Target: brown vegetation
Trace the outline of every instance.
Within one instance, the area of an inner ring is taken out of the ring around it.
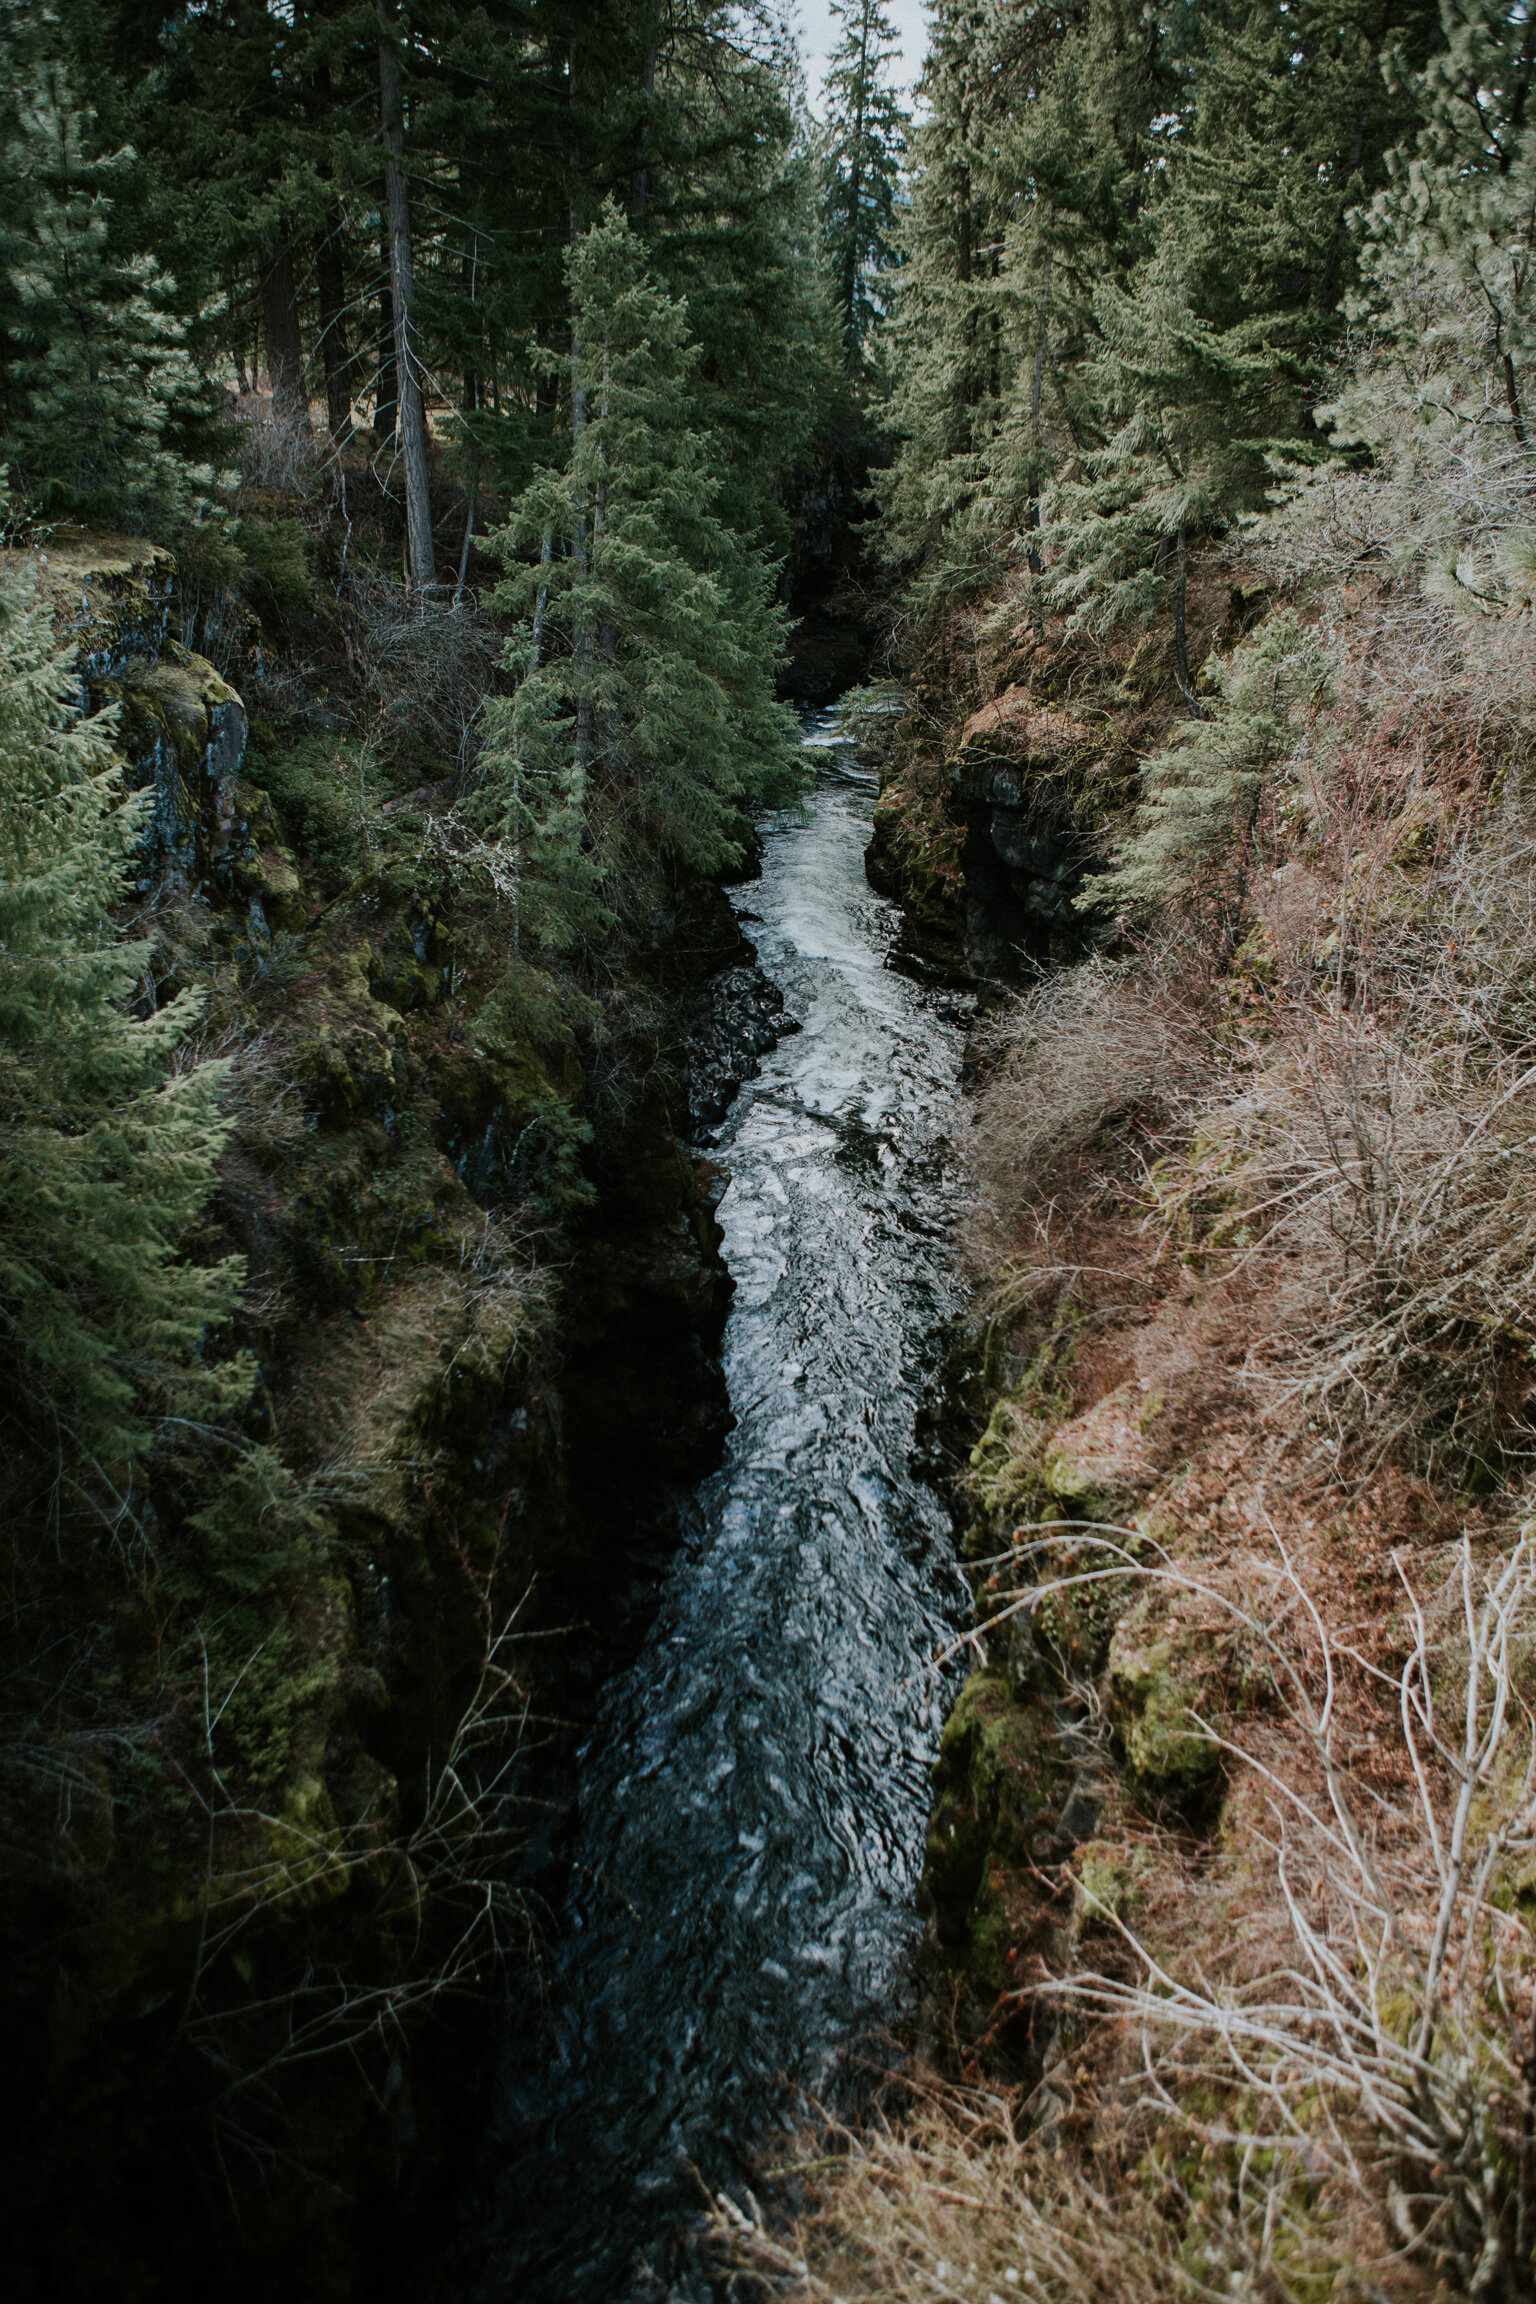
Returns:
[[[1536,1388],[1536,798],[1536,656],[1524,559],[1525,466],[1446,453],[1306,483],[1231,594],[1290,617],[1327,672],[1229,824],[1141,846],[1166,895],[1101,922],[1093,952],[1012,999],[977,1038],[968,1264],[984,1300],[990,1420],[965,1473],[981,1662],[947,1736],[927,1877],[956,2030],[934,2043],[945,2078],[907,2075],[908,2097],[865,2133],[833,2127],[788,2154],[798,2208],[762,2217],[722,2199],[715,2242],[740,2292],[834,2297],[1526,2297],[1536,2243],[1536,1610],[1529,1473]],[[1136,692],[1113,634],[1096,678],[1063,636],[1070,688],[1166,763],[1179,705]],[[948,706],[999,744],[1029,719],[1014,663],[997,664],[989,703]],[[1130,796],[1100,819],[1100,854],[1125,859],[1149,819]],[[1201,681],[1218,761],[1232,685],[1214,687]],[[1048,639],[1031,679],[1043,705],[1064,694]]]

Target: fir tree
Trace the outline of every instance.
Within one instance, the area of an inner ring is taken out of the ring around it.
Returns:
[[[1093,298],[1102,280],[1123,280],[1147,245],[1139,226],[1149,122],[1174,103],[1160,16],[1121,0],[1094,0],[1085,17],[1051,6],[1006,7],[947,0],[937,9],[922,88],[929,115],[913,136],[917,161],[894,335],[895,419],[906,440],[884,498],[893,550],[917,563],[914,602],[923,612],[985,587],[1016,540],[1036,568],[1040,499],[1051,471],[1103,437],[1081,370],[1094,341]]]
[[[514,698],[497,709],[487,802],[549,882],[573,878],[581,851],[578,824],[610,873],[630,845],[686,868],[714,870],[736,859],[745,810],[792,783],[796,748],[794,718],[772,698],[781,627],[764,568],[722,521],[707,437],[689,424],[689,386],[697,357],[684,307],[654,285],[628,221],[612,201],[570,254],[569,273],[574,322],[567,383],[577,422],[569,469],[536,475],[496,540],[510,570],[503,603],[528,617],[528,638],[513,646],[508,663],[521,675]]]
[[[832,0],[831,12],[843,30],[830,62],[826,82],[828,111],[821,226],[834,282],[848,374],[857,376],[863,365],[871,334],[883,311],[877,277],[896,262],[897,195],[908,123],[894,92],[883,80],[898,49],[897,31],[875,0]]]
[[[62,64],[44,62],[12,84],[9,129],[2,159],[6,214],[0,226],[0,421],[12,487],[39,511],[171,529],[195,515],[214,475],[188,457],[195,435],[207,427],[210,397],[186,350],[186,326],[174,308],[175,283],[146,253],[123,248],[114,224],[115,193],[138,168],[131,149],[105,155],[93,148],[90,115],[76,104]]]
[[[242,1364],[211,1369],[201,1355],[207,1329],[228,1317],[241,1274],[238,1259],[200,1268],[177,1260],[178,1241],[209,1196],[225,1131],[217,1110],[226,1065],[169,1066],[197,1011],[196,995],[184,993],[159,1013],[135,1022],[124,1005],[147,967],[148,947],[122,941],[112,927],[127,865],[143,825],[144,801],[127,797],[102,720],[74,721],[69,660],[54,654],[46,608],[15,580],[0,587],[0,1351],[10,1415],[31,1440],[99,1472],[145,1450],[159,1412],[214,1416],[249,1382]]]
[[[1289,614],[1271,617],[1214,672],[1216,702],[1210,715],[1181,730],[1172,743],[1143,763],[1140,779],[1142,797],[1135,831],[1116,851],[1113,871],[1094,882],[1084,905],[1095,910],[1105,903],[1131,912],[1172,903],[1208,916],[1230,952],[1240,933],[1246,884],[1260,858],[1265,810],[1315,711],[1327,700],[1327,664],[1315,635]]]
[[[1395,341],[1418,370],[1414,396],[1424,416],[1439,428],[1491,430],[1523,450],[1532,445],[1536,413],[1528,404],[1530,366],[1536,347],[1536,118],[1530,98],[1536,70],[1536,7],[1504,7],[1495,0],[1441,0],[1446,46],[1410,84],[1423,113],[1414,146],[1393,155],[1393,180],[1372,202],[1361,259],[1363,285],[1354,307],[1356,321]],[[1334,410],[1340,440],[1362,440],[1370,427],[1367,403]]]
[[[1082,458],[1082,476],[1057,482],[1047,500],[1051,596],[1100,631],[1128,618],[1150,619],[1171,598],[1178,684],[1195,710],[1186,634],[1186,572],[1190,539],[1219,528],[1262,498],[1276,441],[1276,399],[1286,383],[1262,313],[1221,328],[1200,313],[1186,250],[1170,221],[1156,255],[1128,290],[1104,281],[1094,301],[1101,346],[1089,372],[1109,438]]]

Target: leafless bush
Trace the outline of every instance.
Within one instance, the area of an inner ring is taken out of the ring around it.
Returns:
[[[317,710],[316,668],[313,661],[275,653],[258,643],[241,667],[241,694],[250,712],[279,726],[302,725],[313,720]]]
[[[1032,2132],[1029,2114],[998,2093],[941,2083],[917,2073],[909,2078],[918,2100],[895,2122],[879,2118],[856,2131],[834,2122],[796,2142],[779,2174],[810,2195],[810,2207],[793,2219],[766,2216],[756,2198],[718,2193],[707,2229],[720,2284],[731,2297],[781,2297],[849,2304],[1001,2304],[1018,2297],[1048,2304],[1203,2304],[1326,2293],[1342,2304],[1381,2298],[1380,2287],[1351,2273],[1344,2238],[1328,2233],[1304,2184],[1284,2170],[1226,2193],[1208,2177],[1196,2182],[1170,2155],[1150,2154],[1145,2185],[1047,2144]],[[1270,2269],[1278,2256],[1295,2284],[1279,2284]]]
[[[1151,1215],[1180,1253],[1242,1261],[1269,1293],[1269,1316],[1252,1314],[1247,1373],[1281,1426],[1318,1425],[1359,1466],[1388,1455],[1460,1475],[1481,1454],[1520,1445],[1536,1321],[1536,1191],[1527,1150],[1536,1109],[1536,843],[1528,804],[1513,799],[1484,821],[1414,791],[1407,807],[1352,823],[1342,802],[1328,826],[1337,872],[1297,884],[1278,874],[1258,895],[1258,915],[1279,974],[1230,1024],[1186,1140],[1148,1173]],[[1418,819],[1443,850],[1432,869],[1401,867],[1394,854]]]
[[[478,882],[489,889],[497,902],[516,912],[522,877],[518,852],[510,842],[487,840],[469,825],[456,807],[425,817],[421,838],[421,854],[441,864],[446,874],[460,884]]]
[[[1123,1164],[1123,1145],[1178,1133],[1179,1120],[1208,1081],[1215,1055],[1197,989],[1181,982],[1183,955],[1170,943],[1132,963],[1096,959],[1047,978],[1007,1009],[978,1044],[982,1062],[992,1066],[977,1108],[971,1139],[972,1169],[982,1194],[983,1217],[972,1255],[982,1265],[1015,1256],[1027,1237],[1041,1247],[1041,1269],[1053,1264],[1051,1241],[1061,1212],[1097,1197],[1106,1176]]]
[[[353,576],[351,597],[365,680],[374,705],[376,734],[386,749],[398,754],[422,745],[462,777],[471,769],[480,747],[484,698],[494,688],[503,636],[491,619],[470,603],[433,600],[426,605],[375,570],[359,569]]]
[[[982,1186],[1005,1220],[1083,1174],[1090,1154],[1103,1163],[1131,1121],[1142,1131],[1172,1118],[1209,1076],[1212,1043],[1192,986],[1181,985],[1180,954],[1171,946],[1130,964],[1096,958],[1046,979],[1010,1006],[978,1043],[981,1060],[994,1062],[974,1131],[974,1165]]]
[[[186,1771],[187,1788],[207,1825],[204,1895],[194,1953],[172,2050],[190,2051],[213,2077],[215,2115],[233,2141],[263,2156],[276,2085],[298,2067],[340,2052],[359,2059],[371,2044],[390,2058],[404,2040],[408,2020],[438,1998],[482,1983],[499,1965],[532,1949],[537,1920],[512,1875],[522,1843],[522,1811],[515,1787],[529,1702],[513,1667],[518,1612],[493,1627],[488,1578],[479,1592],[486,1642],[477,1684],[441,1760],[430,1761],[419,1821],[402,1837],[390,1816],[371,1810],[341,1827],[333,1818],[311,1822],[291,1804],[278,1813],[255,1808],[228,1791],[216,1761],[219,1714],[205,1697],[202,1767]],[[372,1892],[374,1932],[397,1939],[401,1953],[379,1981],[359,1977],[339,1963],[314,1962],[299,1979],[237,2001],[206,1986],[220,1964],[238,1963],[242,1945],[277,1908],[334,1900],[351,1888]]]
[[[324,446],[312,425],[291,408],[277,404],[265,394],[251,394],[236,404],[238,471],[235,508],[254,490],[270,491],[299,498],[308,498],[317,487],[325,462]]]
[[[1401,1564],[1407,1652],[1396,1674],[1382,1674],[1330,1628],[1305,1578],[1279,1544],[1267,1577],[1242,1564],[1251,1589],[1180,1566],[1136,1531],[1082,1525],[1065,1532],[1087,1565],[1056,1575],[1064,1530],[1025,1533],[1003,1562],[1029,1578],[997,1596],[998,1620],[1096,1584],[1163,1585],[1174,1598],[1223,1613],[1269,1666],[1290,1760],[1231,1741],[1216,1724],[1188,1716],[1256,1785],[1260,1822],[1249,1834],[1250,1904],[1263,1871],[1281,1938],[1273,1957],[1244,1973],[1229,1950],[1207,1968],[1160,1953],[1082,1889],[1090,1920],[1120,1944],[1124,1962],[1040,1982],[1017,1994],[1076,2013],[1076,2048],[1028,2102],[912,2079],[917,2103],[896,2126],[834,2127],[803,2141],[782,2170],[810,2200],[792,2226],[722,2193],[711,2219],[713,2242],[735,2292],[855,2300],[1032,2296],[1076,2300],[1385,2298],[1421,2269],[1456,2295],[1511,2304],[1530,2295],[1535,2239],[1536,1946],[1518,1892],[1536,1842],[1536,1724],[1525,1697],[1536,1630],[1536,1550],[1528,1533],[1482,1566],[1464,1541],[1441,1588],[1428,1595]],[[1373,1685],[1396,1713],[1403,1761],[1390,1793],[1353,1770],[1361,1688]],[[1089,2091],[1098,2110],[1094,2158],[1039,2127],[1044,2098]]]
[[[1536,1844],[1536,1720],[1522,1692],[1536,1632],[1536,1543],[1524,1532],[1508,1553],[1480,1567],[1464,1537],[1446,1591],[1427,1599],[1394,1554],[1406,1601],[1407,1654],[1395,1680],[1367,1665],[1368,1678],[1392,1688],[1412,1795],[1394,1805],[1353,1777],[1339,1746],[1343,1685],[1360,1662],[1329,1628],[1308,1586],[1282,1548],[1275,1593],[1253,1608],[1169,1565],[1141,1566],[1115,1538],[1141,1543],[1133,1531],[1102,1532],[1108,1566],[1023,1589],[1008,1604],[1033,1608],[1050,1593],[1104,1578],[1147,1577],[1225,1607],[1266,1652],[1303,1766],[1282,1773],[1202,1721],[1197,1725],[1264,1782],[1276,1903],[1290,1924],[1291,1954],[1257,1979],[1233,1986],[1199,1971],[1181,1976],[1114,1915],[1105,1915],[1137,1963],[1133,1981],[1098,1971],[1039,1988],[1134,2025],[1154,2102],[1205,2146],[1238,2155],[1245,2170],[1290,2160],[1346,2197],[1379,2207],[1399,2249],[1450,2271],[1460,2294],[1515,2303],[1529,2295],[1536,2266],[1536,2035],[1536,1944],[1520,1905],[1520,1882]],[[1216,2119],[1189,2110],[1187,2089],[1222,2074],[1231,2094]]]

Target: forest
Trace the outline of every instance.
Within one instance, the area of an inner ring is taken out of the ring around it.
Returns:
[[[832,2299],[1525,2299],[1536,2279],[1536,1301],[1536,379],[1536,10],[1510,0],[928,0],[921,75],[876,0],[830,0],[833,50],[815,100],[779,0],[0,0],[0,1560],[0,1984],[20,2127],[0,2192],[20,2298],[511,2293],[482,2260],[487,2038],[544,2021],[578,1748],[631,1656],[690,1495],[729,1444],[721,1120],[797,1017],[744,932],[767,840],[807,822],[816,712],[874,785],[867,879],[900,919],[890,966],[966,1027],[955,1320],[925,1414],[972,1611],[943,1649],[912,2013],[876,2095],[796,2101],[751,2168],[700,2183],[682,2285],[561,2285],[562,2295]]]

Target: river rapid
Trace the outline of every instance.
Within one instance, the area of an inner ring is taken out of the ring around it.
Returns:
[[[957,1188],[948,1157],[964,1021],[953,1000],[888,967],[900,913],[868,888],[863,867],[875,790],[826,717],[807,728],[817,783],[801,815],[768,828],[761,878],[735,892],[740,917],[795,1024],[732,1106],[714,1154],[731,1178],[719,1211],[736,1291],[723,1349],[736,1423],[723,1465],[691,1502],[642,1652],[608,1690],[580,1763],[575,1860],[539,2038],[508,2049],[498,2075],[478,2294],[535,2304],[608,2304],[694,2293],[685,2235],[710,2189],[745,2181],[753,2147],[811,2093],[837,2089],[839,2059],[875,2039],[902,2007],[918,1927],[914,1906],[944,1694],[929,1661],[966,1606],[946,1510],[911,1468],[916,1416],[952,1307],[949,1267]]]

